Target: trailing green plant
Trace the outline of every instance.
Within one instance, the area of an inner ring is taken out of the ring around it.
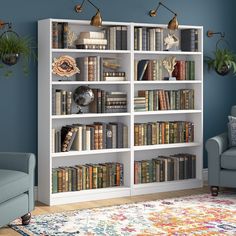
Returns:
[[[236,55],[230,50],[226,48],[222,49],[218,48],[217,47],[214,53],[214,57],[213,58],[209,57],[210,56],[205,57],[205,62],[206,62],[208,66],[208,70],[212,70],[212,69],[219,73],[223,72],[222,71],[222,70],[227,69],[232,72],[235,76],[236,74]]]
[[[11,65],[16,64],[18,60],[22,62],[22,69],[25,75],[28,75],[29,71],[29,65],[31,58],[35,59],[37,57],[32,49],[33,43],[32,39],[29,37],[20,37],[16,34],[15,34],[11,32],[0,37],[0,58],[1,62],[0,68],[4,68],[9,66],[10,64],[5,63],[4,61],[8,55],[16,55],[16,62]],[[4,74],[7,77],[12,75],[12,71],[11,68],[7,68]]]

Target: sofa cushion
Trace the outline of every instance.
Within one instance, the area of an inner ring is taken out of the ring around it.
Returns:
[[[29,189],[29,175],[23,172],[10,170],[0,169],[0,203],[4,202],[21,194],[25,192]]]
[[[221,156],[221,168],[233,170],[236,170],[236,147],[233,147],[229,149],[224,152]]]

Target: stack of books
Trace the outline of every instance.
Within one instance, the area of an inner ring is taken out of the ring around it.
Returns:
[[[169,181],[189,179],[196,178],[196,155],[184,153],[176,154],[169,156],[159,156],[150,160],[143,160],[134,162],[134,184],[146,183],[157,182]]]
[[[144,97],[135,97],[134,100],[134,110],[135,112],[139,112],[146,111],[146,98]]]
[[[89,105],[89,112],[94,113],[114,113],[127,112],[127,93],[123,92],[113,91],[106,91],[99,89],[92,89],[94,94],[94,100]]]
[[[76,43],[76,48],[81,49],[93,49],[102,50],[106,49],[107,43],[107,39],[105,39],[105,35],[104,32],[100,31],[90,31],[86,32],[80,32],[79,36],[75,43]]]
[[[124,168],[122,163],[112,162],[107,163],[79,165],[67,167],[60,167],[52,169],[52,193],[64,192],[73,191],[77,191],[91,189],[103,188],[119,186],[123,186],[124,182]]]
[[[194,125],[192,122],[184,121],[157,121],[159,122],[139,123],[135,123],[134,126],[134,146],[151,145],[161,144],[180,143],[186,143],[193,142],[194,140]]]
[[[60,129],[52,128],[52,152],[67,152],[71,150],[77,151],[92,150],[104,149],[121,148],[128,148],[128,126],[120,122],[112,122],[108,123],[100,122],[95,122],[87,125],[83,124],[76,124],[64,126]]]

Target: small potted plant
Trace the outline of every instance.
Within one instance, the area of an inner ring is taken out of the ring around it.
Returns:
[[[28,37],[20,37],[13,31],[7,31],[1,35],[0,40],[0,59],[2,63],[1,67],[5,66],[3,64],[10,66],[15,65],[21,58],[23,62],[22,66],[24,74],[28,74],[28,65],[31,58],[33,54],[32,49],[32,40]],[[8,76],[12,73],[9,69],[4,75]]]
[[[224,48],[225,49],[216,48],[215,52],[214,53],[214,58],[208,57],[205,58],[205,62],[207,63],[208,67],[209,70],[214,69],[218,74],[223,76],[228,74],[231,70],[233,74],[236,75],[236,57],[234,53],[228,49]]]

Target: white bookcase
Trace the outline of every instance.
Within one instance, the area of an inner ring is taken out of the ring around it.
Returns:
[[[38,200],[48,205],[65,204],[69,203],[144,194],[201,187],[202,183],[203,136],[203,28],[198,26],[180,26],[180,29],[189,28],[196,28],[199,33],[199,52],[169,51],[134,51],[134,27],[161,27],[166,29],[166,25],[135,23],[113,22],[103,22],[103,27],[120,25],[127,26],[127,50],[95,50],[73,49],[52,49],[52,22],[68,22],[70,28],[77,34],[82,31],[96,31],[101,30],[90,25],[88,21],[71,20],[61,19],[47,19],[38,21]],[[52,153],[51,148],[52,140],[51,129],[78,122],[86,124],[97,121],[102,121],[104,122],[117,121],[125,123],[128,127],[128,136],[129,144],[128,148],[85,151],[75,151]],[[88,85],[92,88],[100,88],[125,91],[128,95],[128,109],[127,113],[80,114],[64,115],[52,115],[52,88],[63,88],[73,90],[81,85]],[[70,192],[52,193],[52,168],[56,168],[62,166],[71,166],[90,163],[103,163],[105,162],[120,162],[124,164],[124,186],[120,187],[104,188]],[[127,77],[127,81],[75,81],[59,81],[52,73],[52,59],[62,55],[68,55],[74,57],[83,56],[98,55],[106,57],[117,57],[122,59],[122,68],[126,73]],[[176,181],[159,182],[143,184],[134,184],[134,160],[151,159],[159,155],[169,155],[182,152],[188,152],[197,156],[196,167],[196,178]],[[134,122],[142,122],[157,121],[180,120],[193,122],[195,126],[195,137],[193,143],[166,144],[142,146],[134,146]],[[134,59],[153,59],[158,58],[162,59],[167,56],[174,56],[178,59],[183,60],[195,60],[195,80],[169,81],[134,81]],[[195,93],[195,110],[172,110],[145,112],[134,112],[134,106],[133,101],[137,90],[144,89],[178,89],[187,88],[194,89]]]

